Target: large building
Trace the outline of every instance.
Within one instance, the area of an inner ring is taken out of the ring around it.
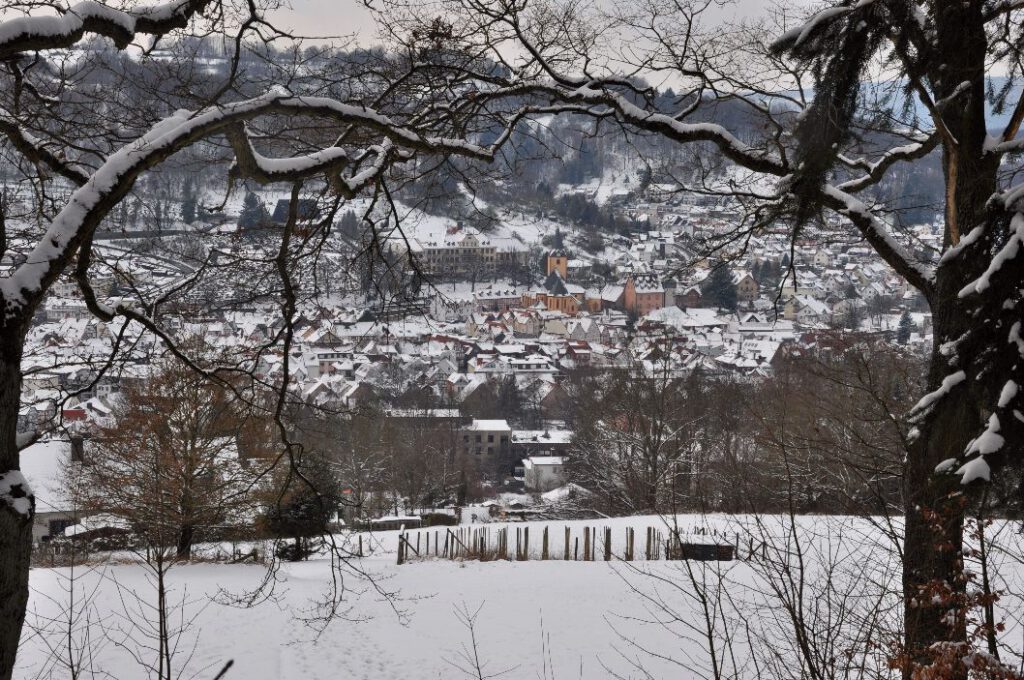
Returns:
[[[392,240],[392,252],[403,251],[415,260],[421,271],[427,275],[446,277],[459,276],[473,278],[492,276],[506,266],[525,264],[528,254],[526,247],[510,239],[489,237],[472,228],[452,227],[443,234],[431,236]]]
[[[626,281],[623,299],[623,305],[626,311],[640,317],[665,306],[665,290],[656,274],[646,273],[631,275]]]
[[[479,460],[484,466],[504,465],[509,464],[511,457],[511,439],[512,429],[506,420],[473,420],[471,424],[463,429],[463,451],[467,458]]]

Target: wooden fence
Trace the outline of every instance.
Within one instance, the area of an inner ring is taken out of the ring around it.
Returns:
[[[497,528],[484,525],[404,531],[399,535],[397,561],[399,565],[415,560],[438,559],[492,561],[497,560],[519,561],[536,560],[591,561],[610,561],[614,558],[626,561],[646,561],[692,559],[701,560],[728,560],[767,556],[768,545],[749,536],[696,526],[687,531],[667,527],[647,526],[638,540],[635,527],[620,528],[614,537],[612,527],[575,527],[533,526],[504,526]]]

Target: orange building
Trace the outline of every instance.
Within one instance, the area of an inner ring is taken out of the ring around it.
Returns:
[[[657,276],[653,274],[638,274],[627,277],[624,293],[624,307],[626,311],[640,317],[665,306],[665,290]]]
[[[547,258],[545,275],[549,276],[553,271],[557,271],[561,277],[563,281],[568,280],[568,258],[564,251],[558,250],[553,250],[548,253]]]

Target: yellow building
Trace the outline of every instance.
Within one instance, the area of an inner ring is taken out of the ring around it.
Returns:
[[[548,252],[546,266],[546,276],[550,276],[553,271],[557,271],[563,280],[568,280],[568,258],[564,251],[558,250]]]

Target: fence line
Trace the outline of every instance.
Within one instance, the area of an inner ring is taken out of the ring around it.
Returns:
[[[415,559],[438,559],[492,561],[497,560],[518,561],[541,560],[586,561],[637,560],[637,544],[635,527],[626,527],[618,543],[614,540],[612,527],[584,526],[574,534],[571,526],[565,525],[560,554],[557,548],[557,534],[550,525],[542,527],[539,541],[531,546],[530,526],[504,526],[497,529],[484,525],[403,531],[399,535],[397,561],[399,565]],[[641,544],[643,561],[694,559],[699,560],[769,560],[769,543],[753,536],[694,525],[689,532],[665,527],[647,526]],[[693,541],[693,537],[710,537],[712,541]]]

